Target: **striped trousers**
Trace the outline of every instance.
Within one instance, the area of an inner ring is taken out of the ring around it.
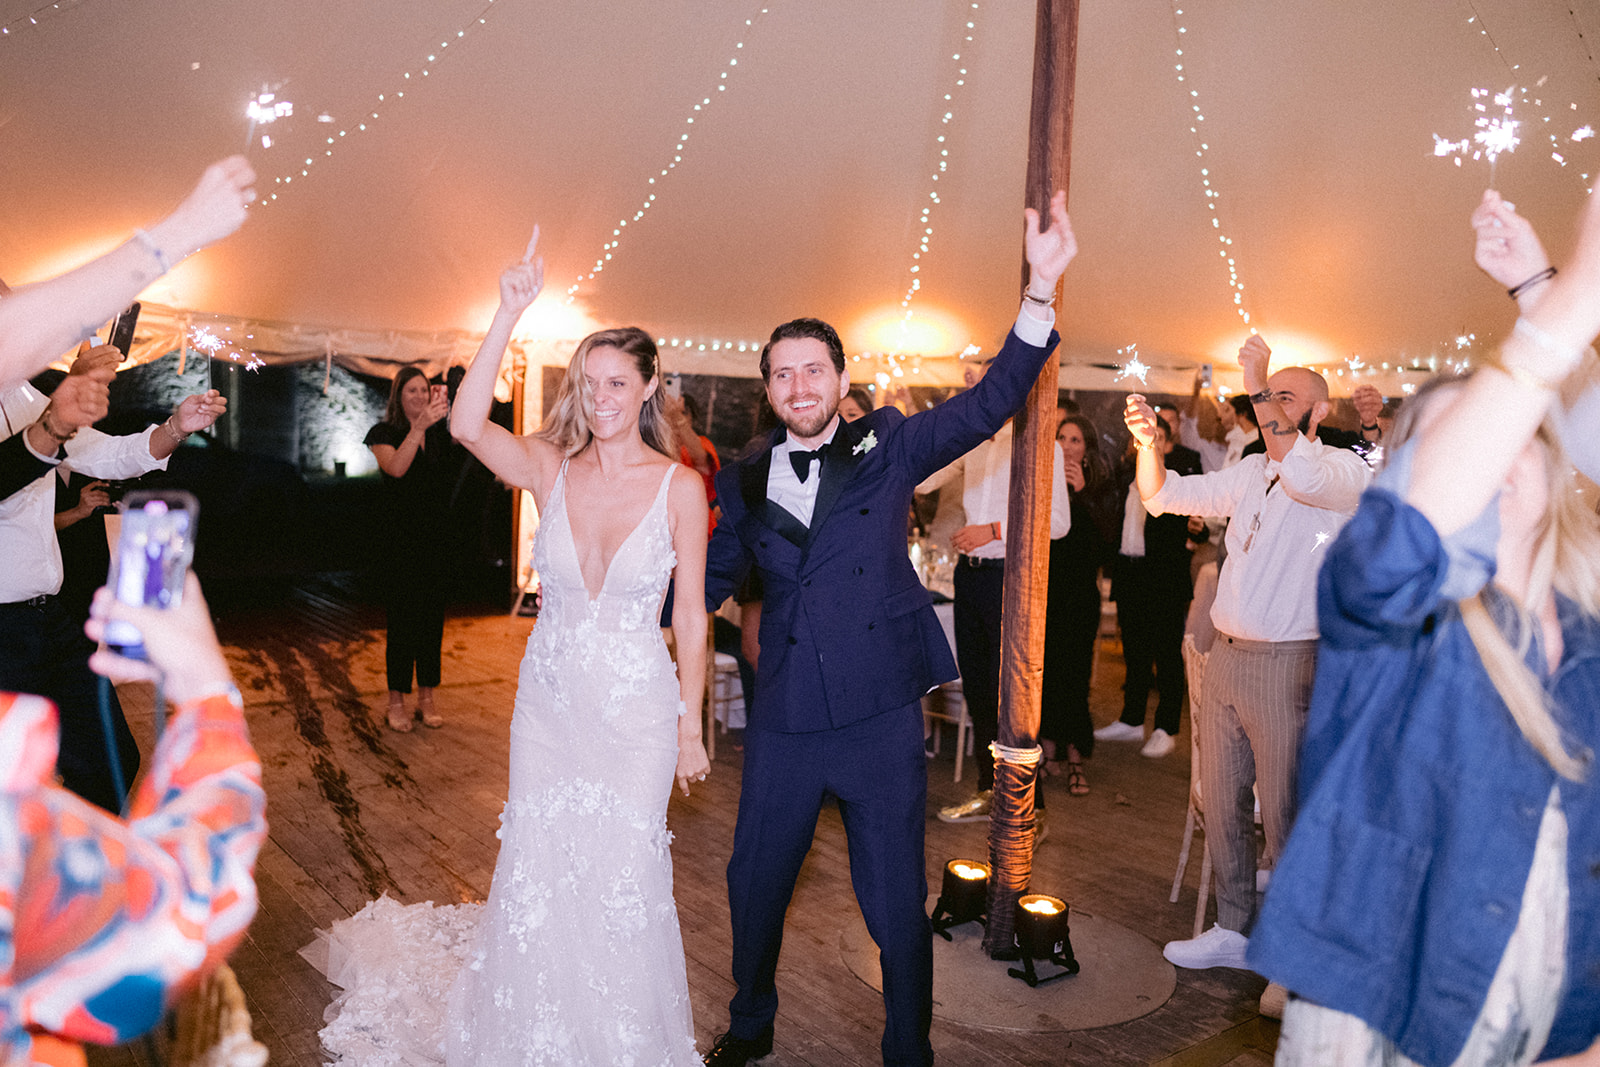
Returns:
[[[1254,792],[1259,795],[1266,848],[1266,866],[1274,864],[1287,838],[1295,815],[1297,758],[1308,711],[1316,658],[1317,641],[1263,642],[1240,639],[1218,632],[1207,661],[1195,730],[1199,748],[1205,827],[1216,879],[1217,924],[1232,931],[1248,932],[1256,907],[1255,874],[1257,864],[1254,828]]]

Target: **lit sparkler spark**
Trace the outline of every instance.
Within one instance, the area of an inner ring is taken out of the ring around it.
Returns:
[[[190,334],[190,341],[193,346],[209,355],[213,355],[224,347],[224,341],[215,335],[208,329],[201,327],[192,327]]]
[[[981,347],[975,344],[969,343],[963,350],[960,355],[960,359],[967,359],[974,358],[981,353]]]
[[[291,101],[277,99],[276,94],[265,88],[247,103],[246,114],[249,121],[246,142],[247,151],[253,139],[258,125],[263,126],[293,115],[293,105]],[[271,146],[271,138],[263,134],[262,142],[264,149]]]
[[[1470,348],[1475,340],[1475,334],[1471,333],[1466,333],[1458,336],[1454,341],[1457,351]]]
[[[1590,125],[1585,125],[1574,132],[1569,139],[1577,143],[1595,136],[1595,129]]]
[[[1359,355],[1353,355],[1346,361],[1349,369],[1353,372],[1363,369],[1366,365]]]
[[[1122,364],[1116,379],[1137,378],[1142,385],[1147,383],[1147,377],[1151,368],[1140,360],[1136,344],[1131,344],[1118,351],[1118,355],[1126,355],[1126,359]]]
[[[1314,553],[1317,549],[1321,547],[1331,538],[1327,532],[1319,531],[1316,535],[1315,543],[1311,551]]]

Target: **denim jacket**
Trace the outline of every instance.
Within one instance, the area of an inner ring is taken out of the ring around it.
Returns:
[[[1445,585],[1452,561],[1437,533],[1424,516],[1387,489],[1374,487],[1330,550],[1317,586],[1321,645],[1300,769],[1300,810],[1247,953],[1252,968],[1318,1004],[1357,1016],[1395,1042],[1401,1052],[1424,1065],[1448,1065],[1462,1049],[1515,925],[1545,803],[1557,775],[1522,737],[1489,679]],[[1584,782],[1559,781],[1560,802],[1568,822],[1569,946],[1562,1002],[1543,1057],[1571,1054],[1588,1047],[1600,1030],[1600,792],[1591,760]],[[1543,678],[1571,753],[1589,754],[1600,726],[1600,626],[1560,598],[1558,608],[1565,648],[1558,668]],[[1510,606],[1490,588],[1484,596],[1492,614],[1503,620]]]

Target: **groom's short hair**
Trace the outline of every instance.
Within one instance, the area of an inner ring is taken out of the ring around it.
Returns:
[[[828,348],[835,370],[842,375],[845,370],[846,360],[842,344],[835,329],[824,321],[814,318],[799,318],[782,324],[774,329],[760,356],[760,372],[764,383],[770,378],[770,352],[777,342],[788,339],[814,339],[820,341]]]

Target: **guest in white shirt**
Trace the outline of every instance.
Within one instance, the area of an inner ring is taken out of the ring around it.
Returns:
[[[1197,707],[1202,789],[1207,799],[1207,834],[1217,880],[1218,924],[1195,940],[1169,942],[1163,954],[1183,967],[1242,966],[1256,906],[1253,784],[1259,792],[1268,868],[1280,853],[1294,819],[1297,753],[1309,704],[1317,640],[1315,580],[1328,543],[1352,514],[1372,472],[1356,453],[1315,441],[1315,427],[1331,410],[1325,379],[1307,368],[1286,368],[1268,376],[1270,349],[1259,336],[1252,336],[1239,352],[1245,382],[1267,449],[1219,472],[1186,477],[1169,476],[1154,449],[1153,413],[1142,396],[1130,395],[1124,418],[1140,447],[1136,485],[1151,514],[1228,515],[1227,552],[1211,614],[1217,633]]]
[[[957,664],[961,674],[963,695],[973,726],[974,754],[978,769],[977,793],[971,800],[942,809],[938,816],[947,823],[988,820],[995,768],[989,745],[997,739],[1001,656],[1001,630],[1013,425],[1009,420],[997,434],[919,484],[918,493],[930,493],[960,477],[966,524],[951,537],[958,556],[954,577],[954,624]],[[1064,537],[1070,529],[1071,517],[1062,450],[1058,443],[1053,449],[1050,539]],[[984,377],[988,361],[968,365],[963,375],[969,389]]]
[[[226,407],[226,400],[215,390],[185,398],[168,419],[135,435],[108,436],[89,425],[107,411],[106,386],[123,354],[107,345],[80,354],[68,375],[49,398],[25,382],[0,392],[0,495],[0,552],[7,565],[0,569],[0,689],[50,697],[59,707],[61,740],[56,768],[68,789],[116,814],[139,764],[139,753],[112,694],[111,721],[121,765],[120,790],[111,766],[98,705],[97,684],[86,663],[93,646],[82,634],[83,620],[68,613],[56,596],[63,583],[63,565],[54,525],[54,473],[63,466],[100,479],[128,479],[166,466],[168,458],[189,434],[210,426]]]

